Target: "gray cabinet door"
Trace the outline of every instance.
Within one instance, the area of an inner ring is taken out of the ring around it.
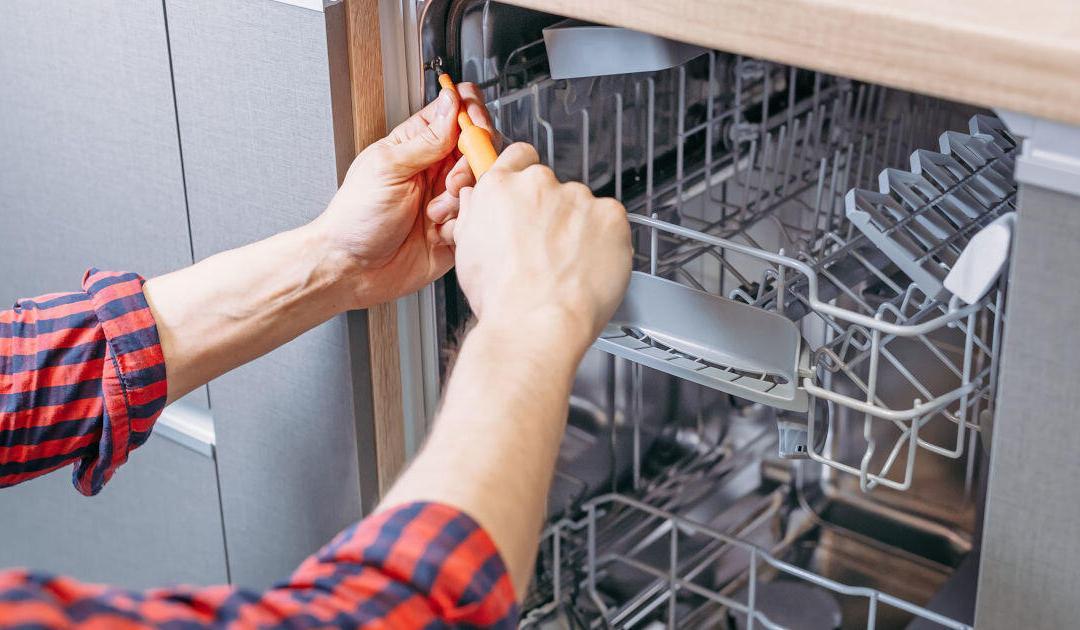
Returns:
[[[300,225],[319,215],[336,190],[337,176],[325,15],[319,11],[266,0],[166,0],[194,249],[196,260]],[[209,389],[214,414],[226,538],[232,581],[243,586],[263,587],[288,575],[302,559],[360,516],[360,487],[347,332],[344,317],[338,317],[275,351],[212,382]]]
[[[52,291],[77,290],[84,269],[91,265],[155,275],[192,262],[164,16],[162,3],[121,1],[84,3],[14,0],[0,3],[0,197],[0,303]],[[84,498],[72,488],[69,468],[0,493],[0,566],[22,565],[139,588],[175,582],[216,583],[227,579],[214,460],[156,435],[138,450],[97,498]]]
[[[160,4],[122,1],[86,3],[16,0],[0,3],[0,159],[0,297],[4,300],[39,292],[78,289],[82,272],[89,266],[137,271],[148,277],[191,263],[180,156],[163,13]]]
[[[134,588],[144,588],[178,584],[220,584],[228,581],[213,459],[156,434],[139,449],[98,496],[85,498],[72,488],[70,469],[63,469],[0,492],[0,567],[23,566],[72,576],[84,580]]]

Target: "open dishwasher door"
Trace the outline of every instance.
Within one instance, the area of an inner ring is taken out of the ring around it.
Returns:
[[[631,73],[554,78],[543,34],[564,18],[485,0],[430,1],[417,5],[417,53],[422,62],[481,85],[499,131],[510,140],[531,142],[560,179],[580,181],[627,206],[635,245],[634,289],[579,371],[535,577],[521,623],[541,627],[683,627],[902,628],[915,621],[951,628],[970,628],[974,609],[973,566],[976,561],[1008,280],[1003,273],[970,301],[954,296],[943,282],[982,229],[1017,207],[1013,171],[1019,140],[985,110],[763,60],[706,50],[664,67]],[[429,306],[431,355],[449,346],[470,315],[452,275],[436,285]],[[434,72],[417,67],[422,102],[437,94]]]

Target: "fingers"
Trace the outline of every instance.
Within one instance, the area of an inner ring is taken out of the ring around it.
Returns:
[[[451,91],[443,89],[438,98],[397,127],[387,138],[392,161],[410,175],[420,172],[444,158],[454,149],[458,135],[458,129],[455,117],[460,103],[459,97]]]
[[[443,89],[437,98],[397,127],[385,139],[394,164],[411,175],[424,169],[447,156],[454,147],[459,133],[456,118],[459,107],[465,107],[473,122],[491,132],[494,138],[499,136],[495,130],[489,113],[485,107],[482,90],[472,83],[462,83],[457,86],[457,92]],[[447,187],[456,191],[472,183],[456,167],[452,173],[453,180],[446,179]],[[460,170],[467,171],[466,164],[460,163]]]
[[[427,207],[428,218],[434,223],[442,224],[457,217],[460,205],[459,197],[463,188],[475,186],[475,179],[466,159],[462,156],[449,170],[445,177],[445,187],[443,191],[430,201]]]
[[[457,196],[453,194],[448,190],[437,196],[429,202],[426,211],[428,217],[434,224],[441,224],[456,217],[459,209],[459,200]]]
[[[457,223],[457,219],[452,219],[436,227],[439,240],[446,245],[455,245],[454,233]]]
[[[455,150],[426,171],[424,184],[429,195],[433,197],[440,195],[446,190],[446,183],[455,164],[460,154]]]
[[[452,237],[452,227],[449,239],[441,233],[446,230],[446,226],[428,225],[427,232],[428,251],[430,270],[430,281],[435,280],[443,276],[454,264],[454,243]]]
[[[452,90],[442,89],[437,97],[426,105],[420,110],[402,124],[403,125],[407,124],[414,119],[416,119],[425,124],[430,124],[438,120],[442,114],[442,107],[440,98],[448,94],[452,97],[454,105],[453,109],[451,113],[451,118],[455,117],[462,100],[460,93]]]
[[[506,148],[496,161],[491,170],[502,170],[515,172],[521,171],[534,164],[539,163],[539,157],[535,148],[529,144],[520,142],[512,144]]]
[[[474,124],[486,129],[495,136],[495,128],[488,111],[484,103],[484,99],[482,91],[476,84],[470,83],[461,83],[457,85],[458,93],[466,110]]]
[[[459,221],[465,220],[471,207],[471,202],[474,189],[473,187],[466,187],[461,189],[459,199],[459,205],[457,219]]]
[[[445,190],[455,197],[458,197],[461,189],[465,187],[475,185],[475,177],[466,159],[463,155],[453,166],[447,175],[445,181]]]

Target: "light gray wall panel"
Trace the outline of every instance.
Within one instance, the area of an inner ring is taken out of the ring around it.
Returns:
[[[158,3],[121,1],[84,3],[14,0],[0,3],[0,279],[0,302],[8,306],[14,299],[43,292],[78,289],[83,271],[90,265],[136,271],[151,276],[191,263],[162,5]]]
[[[1075,235],[1080,234],[1080,199],[1028,186],[1022,186],[1008,302],[998,408],[995,421],[975,627],[982,629],[1047,628],[1073,628],[1080,619],[1080,499],[1075,480],[1080,479],[1080,332],[1076,322],[1080,307],[1080,285],[1075,278],[1080,261]]]
[[[167,0],[180,124],[196,258],[201,258],[301,225],[321,212],[337,187],[325,20],[323,13],[265,0]],[[209,389],[216,427],[223,508],[232,579],[237,583],[260,588],[287,575],[302,559],[360,516],[358,461],[345,320],[341,316],[264,357],[213,382]]]
[[[0,3],[0,305],[45,292],[77,289],[86,266],[137,271],[149,277],[191,263],[191,255],[162,3],[117,1],[77,2],[14,0]],[[174,582],[211,583],[225,581],[224,547],[213,461],[157,437],[136,452],[98,498],[84,498],[71,487],[69,468],[0,493],[0,565],[18,564],[71,573],[81,578],[145,587]]]
[[[136,451],[97,497],[83,497],[72,487],[70,466],[0,492],[0,567],[25,566],[73,576],[79,579],[136,588],[146,588],[180,583],[215,584],[227,582],[224,547],[213,460],[160,436],[153,436]]]
[[[188,193],[197,258],[257,240],[285,228],[297,226],[321,211],[337,187],[324,14],[268,0],[217,2],[210,0],[167,0],[180,125],[188,183]]]

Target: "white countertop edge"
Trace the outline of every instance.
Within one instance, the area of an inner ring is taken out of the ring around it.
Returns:
[[[153,432],[158,435],[192,450],[209,458],[213,458],[216,439],[212,416],[208,410],[194,408],[184,405],[173,404],[166,408],[156,422]]]
[[[342,2],[344,0],[272,0],[272,1],[315,11],[323,12],[326,7]]]

